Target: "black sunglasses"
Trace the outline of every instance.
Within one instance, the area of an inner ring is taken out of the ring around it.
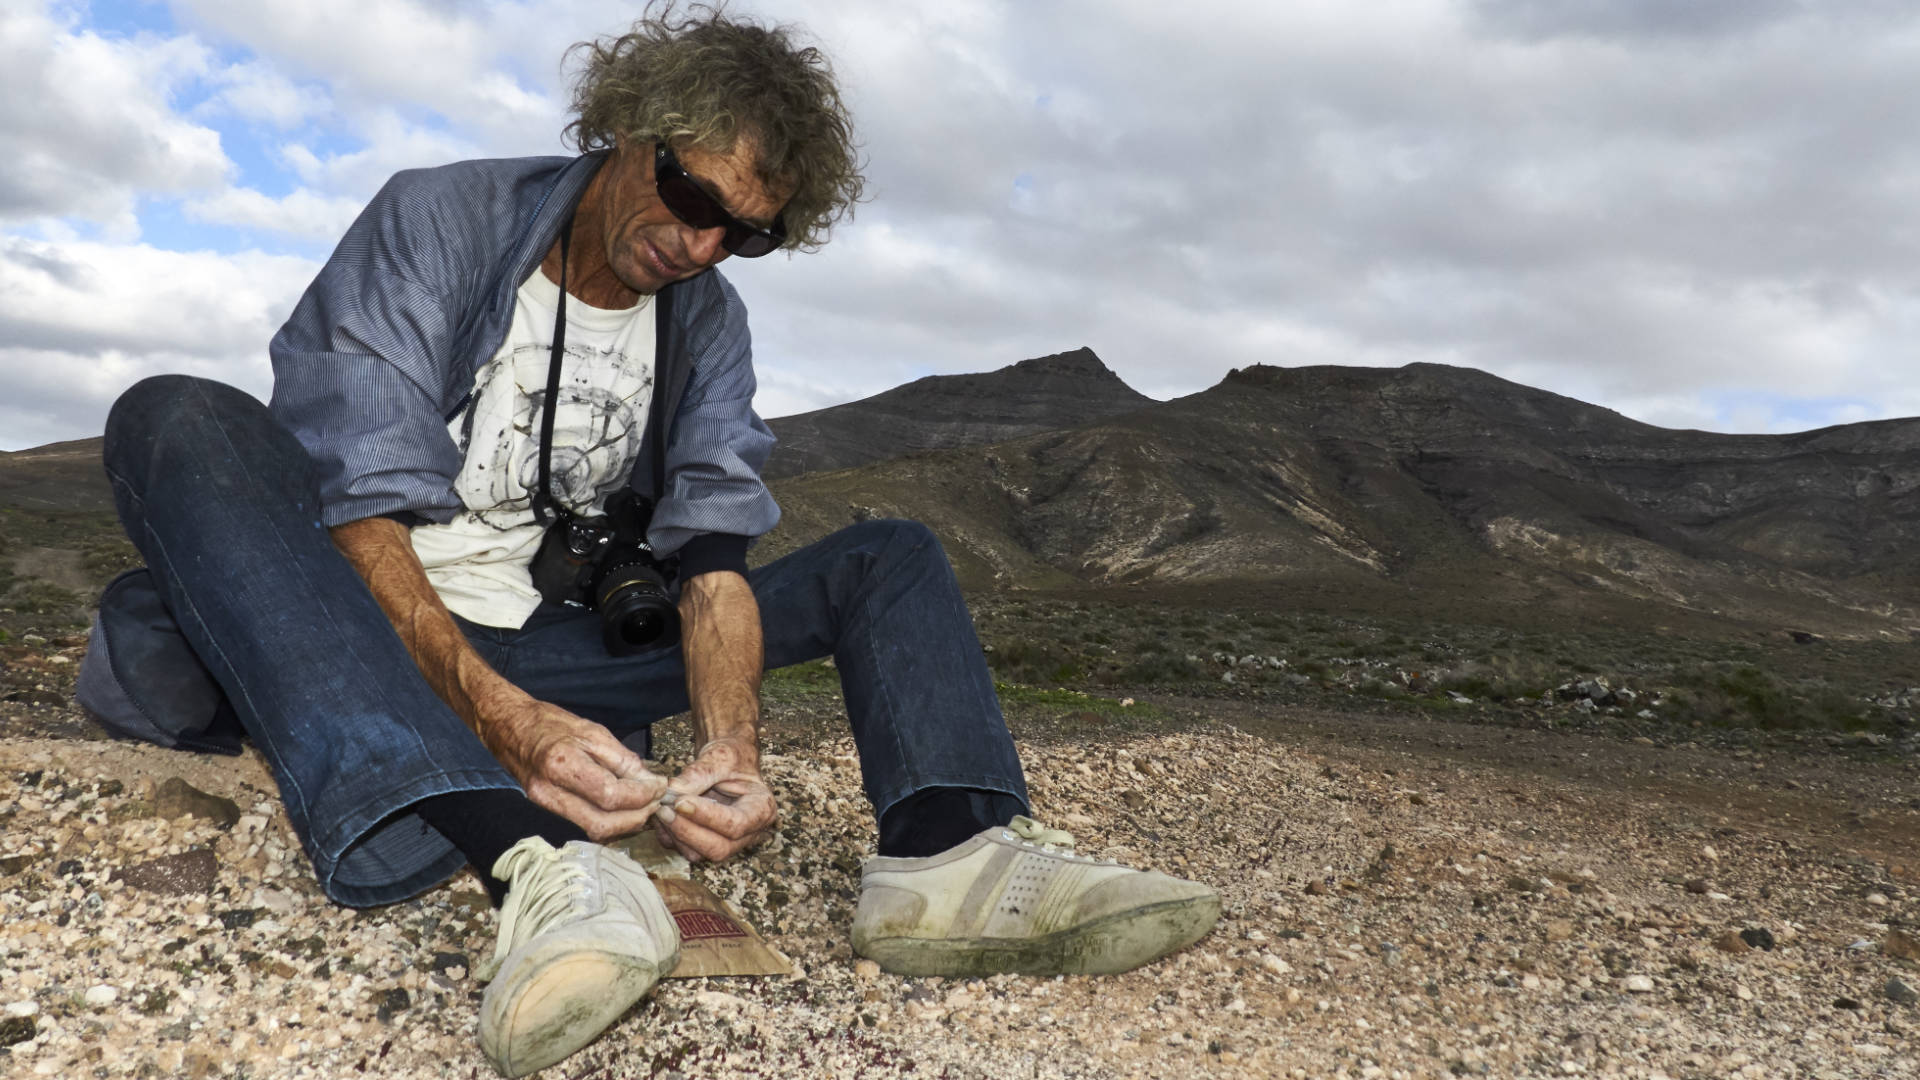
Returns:
[[[777,215],[771,228],[763,229],[738,219],[730,213],[684,169],[666,143],[657,142],[654,166],[657,193],[664,204],[680,221],[696,229],[725,228],[721,246],[732,255],[747,258],[759,257],[774,251],[785,242],[784,222]]]

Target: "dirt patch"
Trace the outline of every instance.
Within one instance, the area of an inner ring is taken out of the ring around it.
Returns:
[[[78,593],[84,593],[93,588],[94,584],[84,565],[82,551],[36,546],[25,546],[13,554],[12,563],[14,576],[24,581],[35,581]]]

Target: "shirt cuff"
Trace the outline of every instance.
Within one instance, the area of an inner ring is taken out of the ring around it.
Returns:
[[[703,533],[692,537],[677,552],[679,563],[678,579],[683,582],[701,574],[715,571],[730,570],[745,576],[747,569],[746,554],[750,538],[744,535],[720,533]]]

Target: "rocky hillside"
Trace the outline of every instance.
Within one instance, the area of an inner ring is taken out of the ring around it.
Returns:
[[[796,538],[826,530],[850,518],[895,513],[929,520],[951,541],[957,562],[977,579],[1040,585],[1268,583],[1310,579],[1336,589],[1388,582],[1522,604],[1593,593],[1743,618],[1820,621],[1904,633],[1920,621],[1920,419],[1851,425],[1786,436],[1733,436],[1655,428],[1596,407],[1466,369],[1414,364],[1403,369],[1253,367],[1204,392],[1067,431],[1030,436],[986,448],[905,457],[838,474],[797,477],[778,488]]]
[[[847,468],[916,451],[986,445],[1026,435],[1066,429],[1128,412],[1154,402],[1125,384],[1090,349],[1084,348],[1024,361],[991,372],[927,377],[860,401],[769,421],[779,441],[765,472],[770,479],[807,472]]]
[[[112,496],[101,466],[102,440],[98,437],[50,444],[16,452],[0,452],[0,506],[29,510],[112,510]]]
[[[970,587],[1218,589],[1235,602],[1263,589],[1289,603],[1307,589],[1318,606],[1492,605],[1516,617],[1529,611],[1665,621],[1672,612],[1846,634],[1920,634],[1920,419],[1847,425],[1792,435],[1727,435],[1665,429],[1473,370],[1441,366],[1245,368],[1204,392],[1162,403],[1138,395],[1084,348],[983,374],[927,378],[863,401],[772,422],[783,440],[770,471],[787,517],[756,555],[764,559],[865,516],[909,516],[936,527]],[[0,507],[21,513],[111,509],[94,439],[0,455]],[[47,555],[60,535],[47,516],[42,538],[12,537],[14,549]],[[18,528],[0,528],[0,548]]]

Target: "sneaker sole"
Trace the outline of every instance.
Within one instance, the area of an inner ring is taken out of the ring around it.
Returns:
[[[493,993],[501,984],[497,978],[488,988],[481,1010],[481,1049],[504,1077],[521,1077],[558,1062],[594,1041],[653,987],[663,969],[636,959],[597,953],[581,953],[574,944],[546,957],[531,955],[520,966],[526,973],[515,978],[515,990]]]
[[[1076,974],[1117,974],[1149,963],[1196,942],[1213,928],[1219,916],[1220,899],[1217,894],[1152,905],[1108,916],[1090,923],[1032,939],[936,939],[901,937],[871,939],[863,943],[863,954],[889,973],[917,976],[973,977],[1006,973],[1037,975]]]

